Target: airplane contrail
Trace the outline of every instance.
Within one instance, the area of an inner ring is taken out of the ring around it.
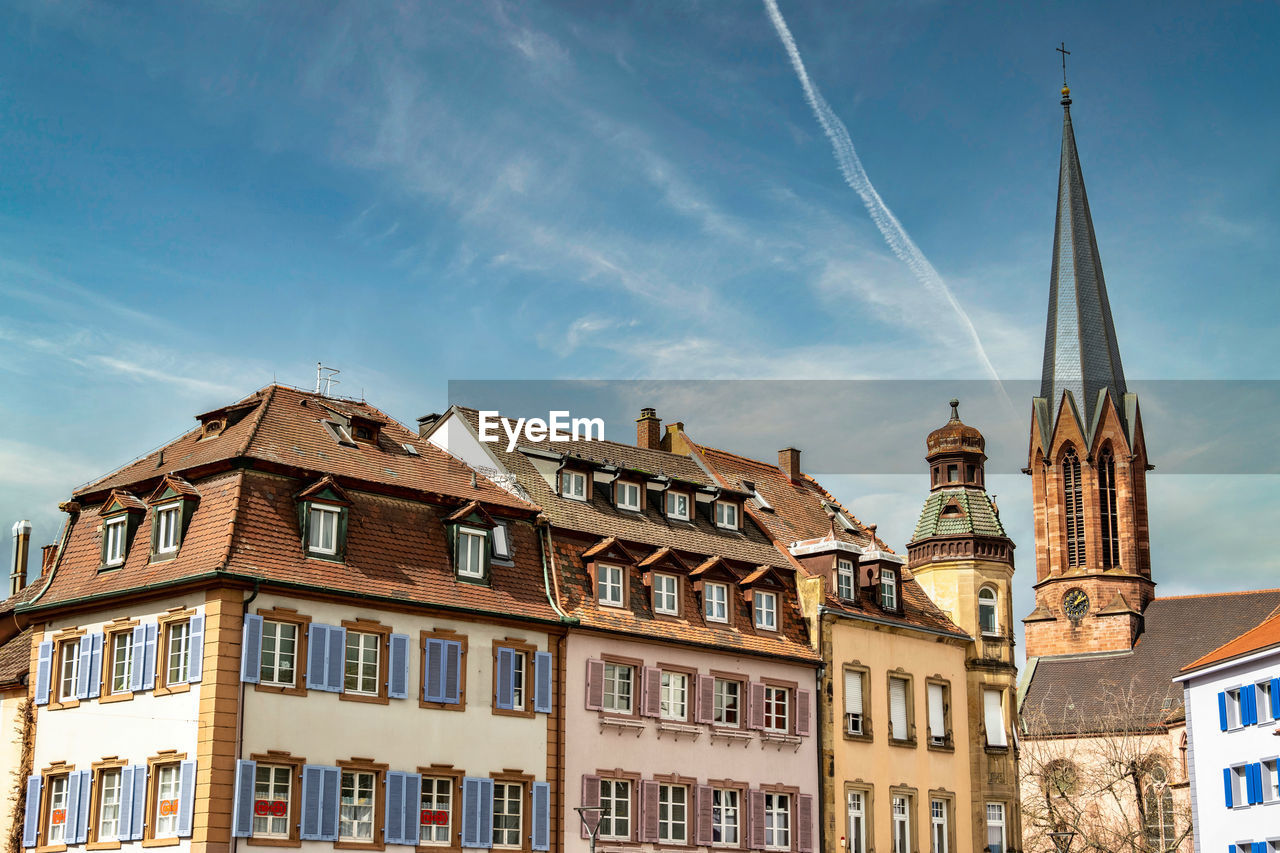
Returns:
[[[786,50],[807,100],[830,142],[844,180],[862,199],[867,210],[891,250],[913,273],[924,288],[932,294],[944,298],[959,318],[967,332],[976,354],[993,380],[997,382],[1003,395],[1004,389],[981,341],[975,326],[946,283],[908,234],[872,184],[857,154],[845,125],[834,113],[809,76],[792,35],[774,0],[764,0],[764,4],[774,27]]]

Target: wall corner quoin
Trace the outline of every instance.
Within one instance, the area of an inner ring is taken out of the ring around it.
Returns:
[[[233,789],[242,686],[239,678],[241,637],[245,597],[243,590],[230,587],[216,587],[207,591],[205,601],[205,632],[203,674],[197,736],[197,788],[204,790]],[[231,844],[232,803],[226,798],[208,798],[196,805],[191,846],[192,853],[229,853]]]

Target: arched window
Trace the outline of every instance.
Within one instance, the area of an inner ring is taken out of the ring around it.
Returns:
[[[1173,796],[1163,766],[1157,763],[1149,769],[1145,786],[1144,807],[1144,831],[1149,849],[1153,851],[1170,851],[1174,849],[1175,829]]]
[[[1062,467],[1067,553],[1067,565],[1072,568],[1085,565],[1085,542],[1081,469],[1080,463],[1073,448],[1068,448],[1062,459]]]
[[[1101,518],[1102,542],[1102,563],[1104,568],[1116,568],[1120,563],[1117,498],[1114,456],[1109,446],[1102,452],[1098,466]]]
[[[997,636],[999,632],[998,614],[997,607],[998,597],[996,591],[990,587],[982,587],[978,593],[979,625],[981,633],[986,636]]]

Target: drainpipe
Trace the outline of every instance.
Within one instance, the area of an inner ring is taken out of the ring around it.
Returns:
[[[246,682],[240,678],[239,699],[237,710],[237,725],[235,754],[237,761],[241,758],[243,750],[244,707],[246,691]],[[252,594],[242,602],[242,625],[252,603],[258,597],[260,588],[260,579],[255,578]],[[234,835],[234,827],[233,825],[232,843],[231,850],[235,853],[238,849],[239,838]]]
[[[554,565],[554,555],[552,549],[551,526],[549,521],[544,514],[540,514],[535,520],[535,526],[539,528],[539,541],[541,546],[544,540],[545,533],[545,547],[540,547],[540,552],[544,577],[544,588],[549,602],[553,609],[563,622],[576,624],[578,620],[565,613],[561,608],[558,601],[559,595],[558,575],[553,571]],[[549,568],[548,559],[550,553],[551,565]]]
[[[818,779],[819,786],[816,799],[818,810],[817,850],[822,850],[824,845],[822,839],[825,829],[825,797],[822,790],[822,780],[825,738],[825,727],[824,720],[820,718],[815,720],[815,726],[817,739],[818,765],[819,774]],[[814,703],[815,711],[820,708],[826,708],[829,704],[826,700],[826,696],[823,685],[826,674],[826,663],[819,664],[815,671],[815,680],[818,701]]]

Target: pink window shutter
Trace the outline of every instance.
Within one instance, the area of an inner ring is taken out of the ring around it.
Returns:
[[[765,685],[760,682],[751,682],[749,686],[749,727],[753,729],[763,729],[765,724]]]
[[[585,706],[587,710],[603,710],[604,662],[600,660],[590,659],[587,662],[586,695],[586,701]]]
[[[710,786],[696,786],[696,813],[695,844],[702,846],[710,846],[713,842],[712,810],[713,806],[712,802],[713,792]]]
[[[812,815],[813,795],[799,795],[797,799],[796,814],[797,838],[797,848],[800,853],[813,853],[813,819]]]
[[[811,692],[807,690],[797,690],[796,694],[794,731],[796,735],[805,737],[810,735]]]
[[[657,668],[650,668],[646,667],[643,671],[644,697],[643,706],[643,712],[646,716],[655,717],[660,716],[661,688],[661,670]]]
[[[653,843],[658,841],[659,833],[659,783],[645,780],[642,784],[642,821],[641,842]]]
[[[697,723],[709,723],[713,722],[714,706],[714,678],[710,676],[699,675],[697,679]]]
[[[762,850],[766,847],[765,792],[757,789],[753,789],[747,792],[748,812],[747,818],[749,846],[754,850]]]
[[[600,804],[600,777],[592,775],[583,775],[582,784],[581,806],[587,808],[598,808]],[[598,825],[600,818],[600,811],[583,813],[580,821],[582,838],[589,838],[588,826],[593,829]]]

